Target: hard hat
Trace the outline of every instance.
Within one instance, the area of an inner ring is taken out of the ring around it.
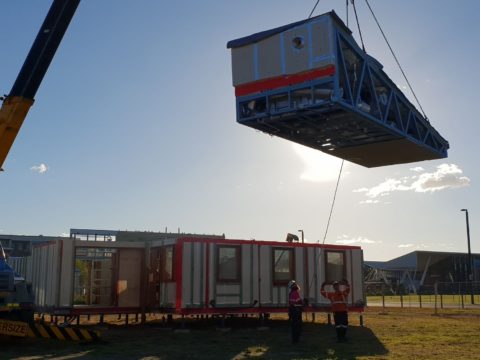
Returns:
[[[288,284],[288,289],[291,290],[295,288],[299,290],[300,288],[296,282],[295,280],[291,280]]]

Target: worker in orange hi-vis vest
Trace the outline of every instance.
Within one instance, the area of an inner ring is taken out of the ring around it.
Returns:
[[[288,286],[290,290],[289,295],[289,319],[291,324],[292,340],[293,343],[297,343],[300,337],[302,324],[302,319],[303,301],[299,294],[300,289],[297,283],[293,279]]]
[[[321,293],[324,297],[328,298],[331,302],[331,307],[334,314],[334,319],[338,342],[342,342],[346,341],[346,334],[348,326],[348,312],[347,303],[348,295],[350,291],[350,286],[347,280],[342,280],[341,282],[335,281],[331,283],[324,282],[321,287]],[[329,292],[325,290],[325,285],[333,285],[334,292]]]

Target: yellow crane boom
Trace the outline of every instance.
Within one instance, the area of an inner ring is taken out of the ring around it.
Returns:
[[[0,110],[0,169],[1,169],[29,110],[33,104],[35,95],[61,41],[81,0],[53,0],[53,2],[14,84],[9,94],[3,98],[3,102]]]

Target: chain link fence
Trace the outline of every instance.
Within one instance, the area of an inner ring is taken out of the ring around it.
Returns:
[[[439,282],[432,284],[419,286],[418,289],[407,288],[401,284],[397,286],[391,285],[381,282],[365,282],[365,289],[367,306],[388,307],[398,307],[403,308],[407,307],[418,308],[449,308],[453,309],[480,308],[480,282]]]

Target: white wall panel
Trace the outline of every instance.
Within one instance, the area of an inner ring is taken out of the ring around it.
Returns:
[[[187,307],[191,306],[191,298],[192,294],[190,285],[192,280],[191,281],[192,275],[191,276],[192,268],[192,243],[183,243],[182,270],[182,285],[181,283],[182,289],[182,307]]]
[[[273,287],[272,282],[272,247],[263,245],[260,248],[260,289],[261,293],[260,296],[260,300],[262,305],[267,305],[272,304],[273,299],[272,288]]]

